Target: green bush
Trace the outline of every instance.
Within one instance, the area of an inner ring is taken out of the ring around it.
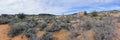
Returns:
[[[20,19],[21,19],[25,18],[25,14],[23,13],[19,13],[21,14],[16,14],[16,17]]]
[[[8,36],[10,37],[14,37],[18,35],[27,31],[28,29],[33,28],[35,27],[36,23],[31,21],[23,20],[25,21],[19,20],[20,21],[16,20],[18,21],[13,20],[15,21],[11,21],[9,24],[10,27],[8,31]]]
[[[47,27],[47,23],[43,22],[39,23],[38,25],[40,29],[41,30],[43,30]]]
[[[36,36],[36,30],[33,28],[28,29],[25,33],[26,37],[31,38],[35,36]]]
[[[84,15],[88,15],[88,14],[85,10]]]
[[[19,23],[10,24],[10,28],[8,32],[8,35],[9,37],[13,37],[18,35],[22,33],[25,29],[24,30],[26,23],[27,22],[17,22]]]
[[[10,22],[10,20],[5,18],[1,18],[0,20],[0,24],[6,24]]]
[[[93,17],[99,16],[98,15],[96,11],[95,11],[91,13]]]
[[[71,31],[75,28],[71,26],[73,25],[67,23],[64,23],[60,24],[60,27],[69,31]]]
[[[50,32],[45,32],[41,38],[41,40],[53,40],[52,35],[52,33]]]

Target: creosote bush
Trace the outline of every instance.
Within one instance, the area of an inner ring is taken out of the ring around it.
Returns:
[[[0,24],[6,24],[10,22],[10,20],[8,19],[3,18],[1,19],[0,20]]]
[[[36,30],[32,28],[28,29],[26,32],[25,30],[25,34],[28,38],[33,36],[32,35],[32,34],[36,34]]]
[[[73,25],[67,23],[64,23],[60,24],[60,27],[69,31],[71,31],[75,28],[71,26]]]
[[[78,40],[76,39],[79,35],[81,35],[75,32],[71,32],[68,36],[68,40]]]
[[[114,24],[113,24],[110,22],[106,23],[108,22],[100,22],[93,24],[96,25],[92,28],[93,32],[94,36],[95,34],[95,40],[113,40],[113,38],[116,34],[114,31],[117,26]]]
[[[37,31],[33,28],[31,28],[26,31],[23,32],[26,34],[23,34],[27,37],[28,37],[29,40],[37,40],[41,39],[37,37],[36,33]]]
[[[12,19],[10,15],[4,14],[3,13],[0,17],[0,24],[8,24],[11,20]]]
[[[45,32],[41,38],[41,40],[53,40],[52,35],[52,33],[50,32]]]
[[[25,20],[27,21],[23,20],[25,21],[18,20],[20,21],[16,20],[18,21],[12,21],[9,23],[10,29],[9,27],[8,35],[9,37],[13,37],[18,35],[24,32],[25,31],[26,31],[31,28],[32,28],[37,24],[35,22],[29,21]]]
[[[27,22],[19,22],[17,23],[13,24],[15,25],[10,25],[10,30],[9,28],[8,35],[9,37],[13,37],[18,35],[24,31],[25,29],[24,30],[26,23]]]
[[[47,26],[47,23],[43,22],[40,22],[38,25],[40,29],[40,30],[44,30]]]
[[[85,29],[83,30],[89,30],[94,26],[93,22],[96,22],[91,20],[86,20],[84,24],[81,26]]]

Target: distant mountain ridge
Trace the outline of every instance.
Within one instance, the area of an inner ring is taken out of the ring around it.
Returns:
[[[109,11],[101,11],[97,13],[119,13],[120,11],[120,10],[111,10]]]
[[[120,13],[120,10],[110,10],[106,11],[93,11],[89,13],[95,12],[100,13]],[[82,15],[86,12],[88,11],[80,11],[75,13],[69,14],[67,15],[79,15],[77,14]],[[51,16],[55,16],[55,14],[43,13],[39,13],[41,14],[36,14],[40,16],[40,15],[44,16],[42,15]],[[34,14],[28,14],[24,13],[27,15],[36,15]],[[17,15],[15,14],[6,14],[9,15]],[[5,14],[0,14],[3,15],[7,15]]]

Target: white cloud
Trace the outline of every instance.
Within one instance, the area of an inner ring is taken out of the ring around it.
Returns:
[[[94,9],[98,8],[99,7],[98,5],[100,5],[106,3],[111,3],[115,1],[113,0],[91,0],[93,1],[89,0],[0,0],[0,11],[1,15],[3,13],[14,14],[12,13],[16,14],[15,13],[23,12],[28,14],[32,14],[35,13],[33,14],[44,13],[48,13],[57,14],[61,14],[70,10],[72,10],[72,8],[81,7],[87,6],[96,7]],[[89,8],[90,11],[92,8]],[[68,13],[72,13],[74,12],[70,12]],[[102,7],[99,8],[100,10]]]

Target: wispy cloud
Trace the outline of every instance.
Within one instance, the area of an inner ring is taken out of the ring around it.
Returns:
[[[45,13],[58,14],[67,13],[65,14],[72,13],[80,11],[86,11],[84,10],[88,11],[101,10],[109,10],[118,9],[119,10],[120,9],[120,5],[119,0],[0,0],[0,14],[5,13],[9,14],[13,14],[21,12],[28,14],[34,14]]]

